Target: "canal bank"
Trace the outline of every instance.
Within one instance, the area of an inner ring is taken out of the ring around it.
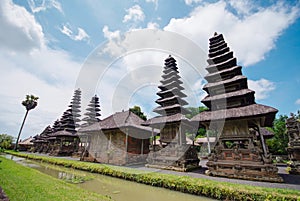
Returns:
[[[44,162],[31,160],[10,155],[6,155],[6,158],[16,161],[17,163],[37,170],[43,173],[51,176],[55,178],[61,179],[72,183],[76,182],[76,185],[83,189],[94,192],[99,194],[104,195],[116,201],[151,201],[155,200],[160,201],[172,201],[176,200],[181,201],[212,201],[216,199],[207,198],[202,196],[198,196],[169,190],[168,189],[155,187],[125,180],[88,172],[81,171],[68,168],[55,166]]]
[[[171,175],[159,172],[149,172],[142,170],[131,168],[120,167],[102,164],[89,163],[71,160],[55,158],[14,152],[9,152],[15,155],[29,158],[63,166],[70,167],[83,170],[120,178],[154,186],[167,188],[172,190],[184,192],[192,194],[201,195],[218,199],[223,200],[263,200],[267,199],[276,200],[297,200],[300,196],[300,192],[295,190],[267,188],[247,185],[241,185],[232,183],[215,181],[201,178],[195,178],[188,176]]]

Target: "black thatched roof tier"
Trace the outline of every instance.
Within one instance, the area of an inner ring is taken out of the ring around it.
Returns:
[[[225,61],[224,62],[211,64],[206,67],[206,69],[209,73],[213,73],[227,68],[230,68],[237,65],[237,59],[235,58],[231,58]]]
[[[157,107],[152,111],[158,113],[162,115],[166,115],[166,112],[164,111],[168,110],[175,109],[180,112],[177,113],[187,114],[190,112],[186,109],[181,106],[183,105],[177,104],[172,104],[174,105],[164,106],[165,107],[159,106]]]
[[[171,115],[178,113],[184,113],[184,114],[188,112],[187,110],[182,107],[188,103],[182,99],[187,96],[181,91],[185,89],[180,85],[183,83],[180,79],[178,68],[176,62],[176,61],[171,55],[166,59],[165,60],[165,64],[163,72],[163,74],[161,82],[162,84],[157,87],[161,90],[156,94],[161,97],[155,102],[161,105],[153,110],[153,111],[159,114],[168,116]]]
[[[163,80],[159,81],[163,84],[165,84],[171,82],[175,80],[177,80],[181,78],[178,74],[173,74],[169,76],[166,76]],[[182,84],[182,81],[179,82]]]
[[[223,86],[230,83],[237,82],[243,82],[241,81],[247,82],[247,77],[246,77],[242,75],[238,75],[236,76],[232,77],[234,78],[226,79],[216,82],[212,83],[208,83],[204,85],[203,89],[207,91],[209,90],[209,88],[217,87],[219,86]]]
[[[207,74],[204,78],[209,82],[213,82],[215,80],[219,78],[222,78],[228,74],[234,72],[236,72],[235,75],[242,75],[241,68],[243,67],[239,66],[233,66],[233,67],[212,73]]]
[[[185,117],[185,115],[179,113],[177,114],[176,114],[168,116],[158,116],[150,119],[143,123],[143,125],[151,126],[155,127],[157,124],[157,126],[162,125],[166,123],[182,122],[180,121],[182,121],[189,124],[189,119]]]
[[[137,129],[138,129],[144,132],[151,132],[152,130],[151,128],[141,125],[145,123],[146,122],[134,113],[128,110],[126,111],[118,112],[98,122],[86,127],[80,128],[78,132],[82,133],[87,132],[93,132],[101,130],[110,130],[127,128],[131,127]],[[156,130],[155,133],[156,133],[160,132]]]
[[[162,97],[168,96],[166,95],[168,94],[175,95],[183,98],[186,97],[187,97],[184,93],[180,92],[182,91],[175,87],[164,91],[157,92],[157,96],[158,95]]]
[[[241,90],[240,90],[228,93],[216,95],[214,96],[206,96],[201,102],[205,104],[206,103],[212,101],[220,100],[225,99],[233,98],[234,97],[249,96],[249,95],[253,96],[253,100],[254,98],[254,93],[256,93],[252,90],[248,89],[243,89]]]
[[[223,54],[230,51],[230,48],[226,46],[226,47],[223,48],[214,52],[208,54],[210,58],[211,57],[215,57],[220,54]]]
[[[76,134],[73,132],[72,132],[65,130],[60,130],[62,131],[58,131],[52,134],[52,137],[78,137],[77,134]]]
[[[191,121],[200,122],[206,122],[218,120],[241,119],[252,117],[254,118],[257,117],[262,117],[262,121],[264,118],[264,122],[262,122],[262,126],[272,126],[272,123],[278,110],[272,107],[267,106],[259,104],[254,104],[250,105],[241,107],[227,109],[212,111],[205,111],[195,116],[191,119]]]
[[[155,101],[157,104],[158,102],[158,104],[163,102],[172,100],[176,102],[176,101],[179,102],[180,105],[186,105],[188,104],[185,100],[181,99],[182,98],[176,95],[174,96],[173,96],[165,98],[160,98]]]
[[[171,80],[173,81],[169,80],[171,81],[162,85],[159,85],[158,88],[162,89],[160,90],[171,89],[175,87],[180,90],[181,90],[185,89],[181,86],[179,85],[182,84],[182,81],[177,82],[177,80]]]
[[[232,58],[233,58],[233,53],[232,51],[230,52],[226,52],[222,54],[216,55],[215,57],[211,57],[206,61],[210,64],[213,64],[220,63],[224,62]]]

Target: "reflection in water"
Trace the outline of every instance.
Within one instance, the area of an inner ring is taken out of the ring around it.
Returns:
[[[33,161],[26,159],[13,156],[11,160],[16,160],[20,163],[24,165],[38,170],[53,177],[69,181],[73,183],[79,183],[78,186],[84,189],[90,190],[100,194],[110,196],[113,200],[120,201],[175,201],[207,201],[214,200],[209,198],[187,194],[162,188],[155,187],[151,186],[128,181],[120,179],[93,173],[90,173],[78,170],[73,170],[72,168],[72,173],[69,173],[71,169],[61,167],[54,169],[54,166],[44,164],[40,162]],[[94,179],[83,182],[87,178],[92,178]],[[6,158],[10,159],[11,155],[6,155]],[[80,175],[85,175],[85,178],[83,176],[77,176]],[[79,180],[81,182],[75,182]]]

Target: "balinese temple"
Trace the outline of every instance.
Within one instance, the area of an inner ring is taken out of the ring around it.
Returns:
[[[208,83],[203,88],[208,94],[201,102],[210,109],[201,113],[192,118],[192,121],[199,122],[206,127],[206,130],[214,130],[218,132],[218,138],[207,163],[208,169],[207,174],[213,176],[218,176],[251,180],[278,182],[283,182],[282,178],[278,176],[278,169],[272,164],[272,160],[265,142],[264,136],[261,132],[262,127],[271,127],[277,110],[271,107],[255,103],[254,91],[248,89],[247,81],[247,77],[242,75],[242,67],[237,65],[237,61],[224,39],[222,34],[215,33],[213,37],[209,39],[209,44],[208,65],[205,69],[209,72],[205,77]]]
[[[90,140],[89,144],[87,148],[87,154],[82,157],[82,160],[96,162],[118,165],[145,164],[147,156],[149,152],[149,140],[151,136],[151,129],[148,127],[140,125],[146,122],[137,115],[131,111],[127,110],[127,111],[118,112],[104,119],[89,126],[84,127],[80,128],[78,132],[89,136]],[[157,134],[155,130],[155,134]]]
[[[33,149],[31,150],[32,152],[47,153],[50,151],[49,142],[49,138],[51,135],[53,131],[51,127],[52,126],[48,126],[38,135],[34,136],[32,141],[33,145]]]
[[[152,139],[150,147],[150,152],[147,159],[148,163],[146,166],[165,169],[171,169],[181,171],[185,171],[199,166],[199,161],[195,147],[186,143],[186,132],[192,128],[189,121],[185,116],[188,112],[183,106],[187,105],[187,102],[183,99],[187,96],[181,91],[185,88],[181,87],[182,82],[175,59],[170,55],[165,61],[165,62],[161,83],[161,85],[157,87],[161,90],[156,94],[161,97],[157,99],[156,103],[160,105],[152,111],[156,112],[160,115],[146,121],[145,125],[152,127],[152,129],[160,129],[160,137],[159,144],[156,144],[156,137],[152,131]]]
[[[79,139],[76,128],[79,121],[80,113],[80,107],[81,93],[80,89],[76,89],[78,90],[75,90],[74,95],[68,109],[64,112],[59,122],[56,122],[55,129],[51,137],[55,137],[52,143],[51,141],[52,147],[50,154],[50,155],[65,156],[70,156],[74,154],[72,153],[78,152]]]
[[[99,117],[102,115],[100,114],[101,108],[100,110],[99,96],[98,98],[96,94],[95,96],[93,96],[86,109],[86,111],[84,114],[85,117],[81,120],[84,122],[81,126],[81,128],[87,127],[100,121]],[[84,156],[85,158],[89,156],[88,151],[89,146],[91,141],[91,136],[88,134],[81,132],[79,132],[77,133],[80,139],[79,147],[78,149],[77,156],[81,157],[80,158],[80,160],[84,160]]]
[[[300,119],[296,119],[294,114],[290,114],[292,115],[286,120],[286,124],[287,132],[289,139],[288,147],[287,149],[289,158],[291,162],[289,165],[290,169],[289,173],[292,174],[300,174]]]

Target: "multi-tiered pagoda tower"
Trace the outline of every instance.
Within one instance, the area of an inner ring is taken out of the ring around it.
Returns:
[[[148,157],[148,166],[169,169],[174,169],[182,171],[186,171],[190,168],[198,166],[199,160],[195,149],[189,145],[186,144],[186,132],[190,126],[190,122],[185,116],[188,112],[183,106],[188,104],[183,98],[187,96],[181,91],[185,88],[181,87],[182,82],[180,79],[178,68],[175,59],[170,55],[165,61],[165,62],[161,83],[161,85],[157,87],[161,90],[156,94],[161,97],[155,101],[160,105],[152,111],[161,115],[148,120],[145,124],[152,127],[152,135],[154,134],[153,129],[155,128],[160,130],[160,136],[159,143],[156,144],[155,136],[152,136],[152,141],[150,148],[151,151]]]
[[[237,61],[224,39],[222,34],[215,33],[213,37],[209,39],[209,56],[207,69],[208,73],[205,77],[208,83],[202,88],[209,94],[201,101],[210,109],[195,116],[192,120],[200,123],[205,126],[207,130],[216,130],[219,137],[207,163],[209,175],[264,181],[282,182],[282,178],[277,175],[278,170],[273,164],[263,135],[261,132],[261,127],[271,126],[277,112],[274,108],[255,103],[254,91],[248,89],[247,78],[242,75],[241,66],[237,66]]]
[[[289,173],[294,174],[300,174],[300,119],[296,119],[294,114],[291,114],[291,118],[290,116],[286,121],[286,124],[287,132],[289,139],[288,147],[287,149],[290,161],[289,167],[290,167]]]

